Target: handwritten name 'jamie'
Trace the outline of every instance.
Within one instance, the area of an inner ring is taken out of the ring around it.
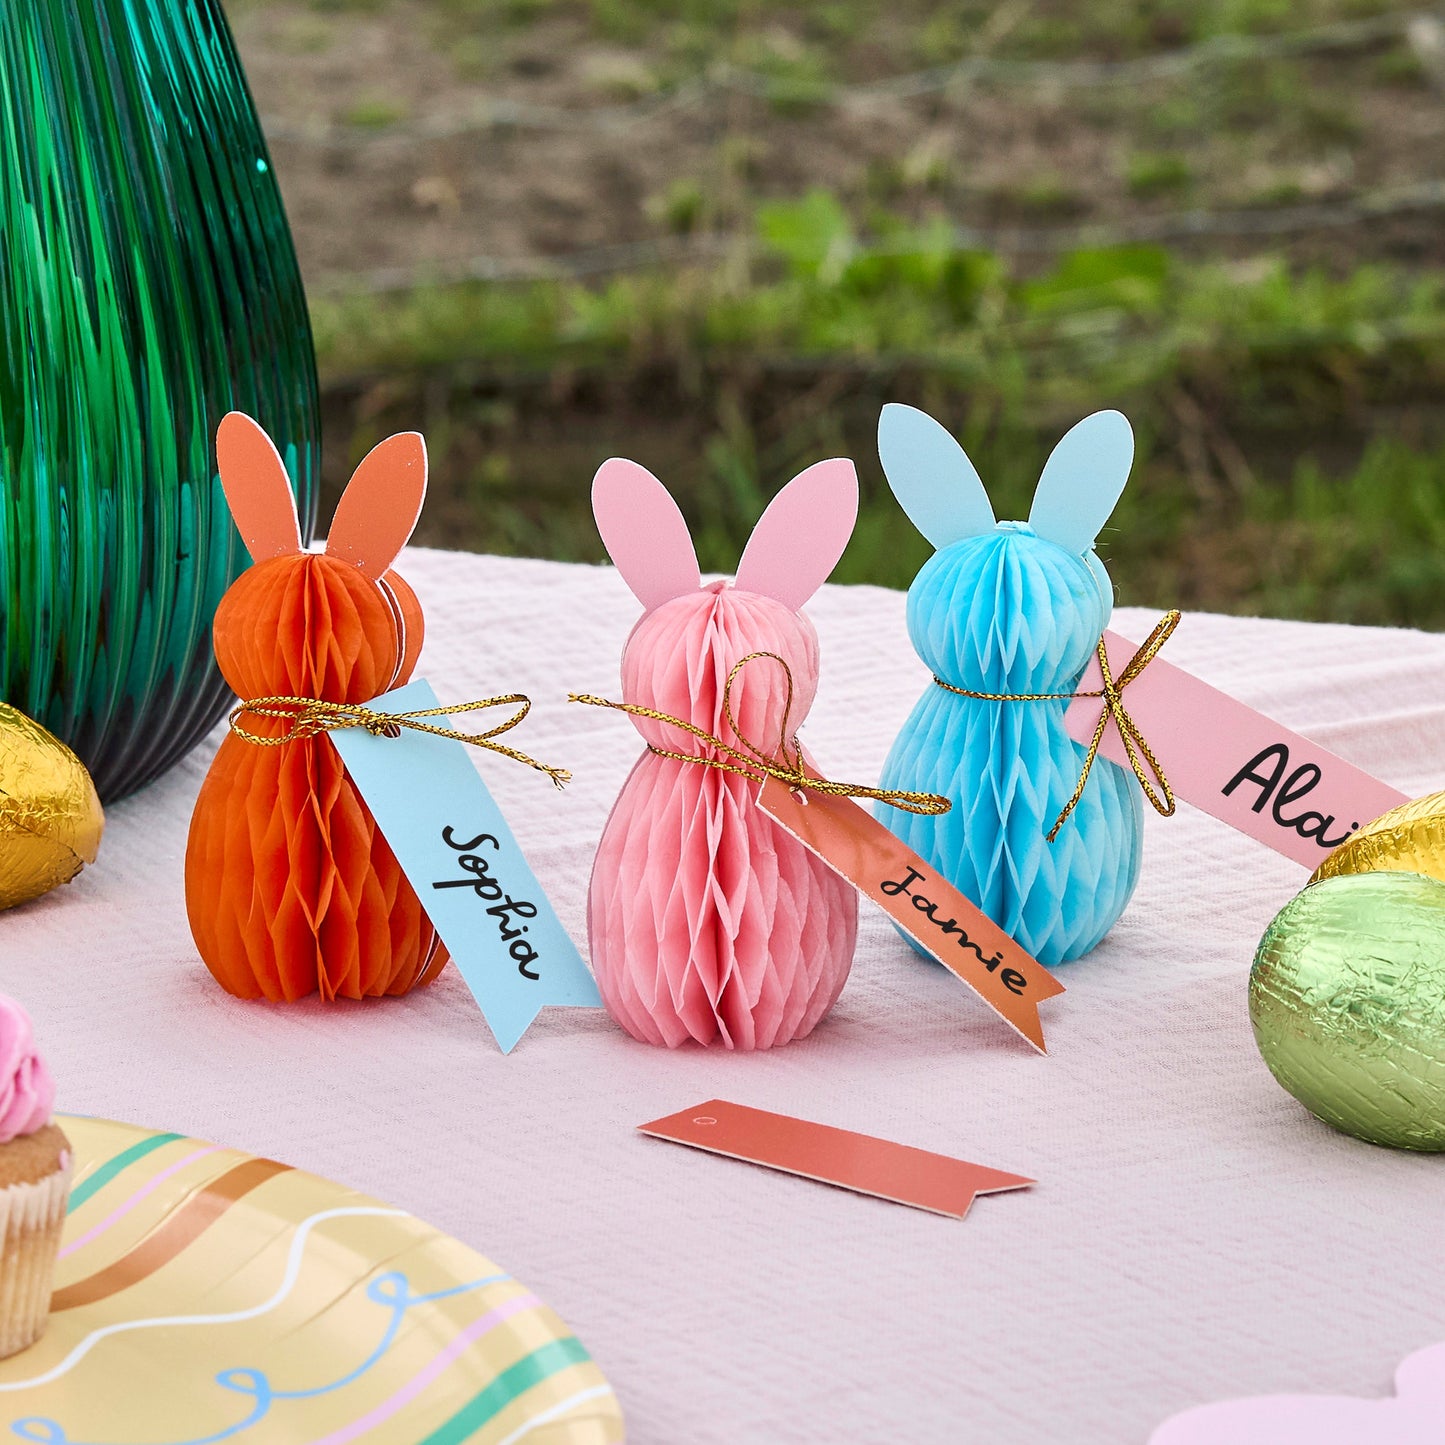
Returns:
[[[1276,743],[1266,748],[1248,761],[1222,789],[1223,796],[1231,796],[1240,785],[1251,784],[1259,789],[1259,795],[1251,805],[1253,812],[1262,813],[1268,804],[1272,820],[1281,827],[1295,831],[1303,838],[1314,840],[1321,849],[1331,850],[1343,844],[1359,826],[1358,820],[1336,837],[1325,836],[1336,821],[1335,816],[1310,810],[1288,817],[1284,811],[1304,799],[1322,779],[1322,768],[1309,761],[1289,771],[1290,753],[1287,743]]]
[[[987,955],[969,936],[966,930],[952,917],[944,923],[936,918],[937,904],[921,893],[913,890],[915,884],[927,881],[924,874],[910,866],[904,879],[884,881],[879,886],[881,892],[892,897],[904,896],[910,899],[914,908],[925,915],[944,938],[954,938],[960,948],[972,951],[989,974],[996,973],[1003,987],[1016,995],[1024,995],[1028,979],[1014,968],[999,968],[1003,963],[1002,953]]]
[[[540,961],[539,956],[525,936],[528,926],[515,920],[536,918],[538,910],[535,904],[525,900],[515,900],[505,892],[499,880],[492,876],[486,859],[472,851],[486,845],[499,852],[501,845],[495,836],[485,833],[465,842],[457,842],[449,825],[442,829],[442,841],[460,855],[456,861],[463,872],[473,876],[433,882],[433,889],[471,888],[480,899],[493,904],[484,911],[497,920],[500,940],[507,944],[510,957],[517,963],[519,974],[536,982],[541,976],[529,966]]]

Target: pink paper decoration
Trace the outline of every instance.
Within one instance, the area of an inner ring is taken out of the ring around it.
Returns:
[[[590,884],[588,926],[593,969],[608,1012],[636,1039],[674,1047],[690,1039],[740,1049],[765,1048],[807,1035],[836,1000],[851,966],[857,927],[857,893],[756,806],[757,779],[645,752],[625,783],[603,833]],[[594,515],[617,569],[648,610],[625,643],[622,671],[624,701],[678,717],[745,751],[744,738],[771,755],[781,738],[788,685],[782,666],[764,658],[747,664],[732,685],[733,732],[724,714],[723,693],[730,670],[752,652],[772,652],[785,660],[793,678],[790,734],[808,713],[818,685],[818,641],[812,625],[798,610],[835,566],[856,519],[857,483],[851,462],[830,460],[810,468],[781,491],[754,530],[736,586],[721,582],[702,588],[687,526],[663,485],[635,463],[613,459],[599,469],[593,488]],[[726,754],[674,726],[634,716],[643,739],[660,748],[730,761]]]
[[[1150,1445],[1438,1445],[1445,1437],[1445,1344],[1437,1344],[1410,1355],[1396,1368],[1396,1397],[1373,1400],[1352,1397],[1284,1395],[1245,1399],[1193,1408],[1169,1420],[1151,1435]]]

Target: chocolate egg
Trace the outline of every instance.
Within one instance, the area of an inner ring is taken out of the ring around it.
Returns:
[[[1284,907],[1267,930],[1257,952],[1250,978],[1250,1014],[1259,1051],[1278,1082],[1321,1119],[1341,1130],[1374,1143],[1415,1150],[1445,1151],[1445,882],[1415,873],[1384,871],[1327,878],[1308,887]]]
[[[0,910],[26,902],[71,879],[97,856],[103,825],[103,812],[89,774],[73,752],[37,723],[7,704],[0,703]]]
[[[1395,807],[1364,826],[1326,857],[1312,876],[1311,882],[1338,876],[1388,870],[1425,874],[1445,881],[1445,792],[1437,792]]]

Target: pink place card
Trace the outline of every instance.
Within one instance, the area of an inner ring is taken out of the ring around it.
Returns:
[[[1359,827],[1407,800],[1406,795],[1158,656],[1123,691],[1124,705],[1153,750],[1175,795],[1312,870]],[[1105,708],[1102,698],[1082,696],[1102,686],[1097,657],[1085,672],[1065,718],[1069,736],[1087,745]],[[1137,650],[1137,644],[1109,631],[1103,635],[1112,674],[1117,679]],[[1099,753],[1122,767],[1131,766],[1119,730],[1110,722],[1105,729]]]
[[[642,1133],[962,1220],[977,1195],[1026,1188],[1035,1180],[883,1139],[716,1099],[639,1126]]]

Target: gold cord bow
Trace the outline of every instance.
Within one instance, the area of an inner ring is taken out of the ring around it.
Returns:
[[[1115,681],[1102,637],[1096,650],[1103,682],[1101,689],[1075,693],[1025,694],[984,693],[960,688],[935,676],[935,683],[946,690],[966,697],[991,701],[1031,701],[1071,699],[1075,697],[1103,698],[1105,705],[1088,748],[1078,783],[1046,838],[1054,843],[1064,823],[1081,800],[1109,720],[1113,720],[1121,736],[1132,770],[1149,802],[1161,816],[1173,816],[1177,804],[1164,770],[1123,702],[1122,692],[1154,660],[1182,618],[1178,609],[1166,613]],[[1145,762],[1159,789],[1157,793],[1145,769]]]
[[[296,696],[269,696],[242,702],[229,715],[230,729],[243,739],[258,746],[281,746],[325,732],[360,727],[374,736],[396,738],[404,728],[488,749],[548,775],[559,790],[571,777],[569,770],[548,766],[520,751],[494,740],[519,725],[531,710],[531,700],[525,695],[509,694],[461,704],[397,713],[378,711],[364,705],[338,703]],[[469,733],[430,724],[421,719],[481,710],[501,706],[516,707],[515,714],[486,732]],[[289,720],[292,726],[280,737],[264,737],[241,726],[239,719],[248,714]]]
[[[875,800],[915,814],[936,815],[948,812],[951,806],[950,800],[935,794],[910,792],[844,783],[812,776],[806,770],[796,735],[789,737],[788,724],[794,696],[794,680],[787,661],[773,652],[756,651],[740,659],[729,671],[723,693],[723,710],[728,724],[745,752],[691,722],[639,704],[617,702],[590,695],[568,694],[572,702],[609,708],[680,728],[731,757],[735,762],[672,750],[648,743],[649,750],[656,755],[732,773],[762,782],[759,772],[794,789],[836,796]],[[761,658],[776,662],[784,671],[787,688],[777,753],[770,757],[739,731],[731,706],[731,692],[737,676],[746,665]]]

